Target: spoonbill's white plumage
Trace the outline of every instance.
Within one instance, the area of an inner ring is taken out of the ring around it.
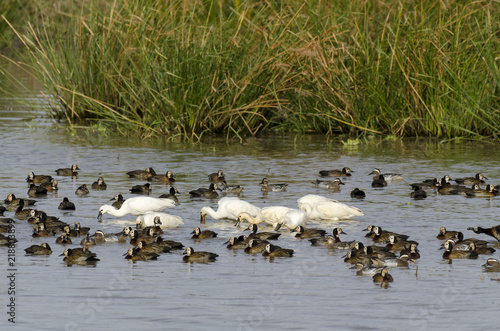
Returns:
[[[206,215],[218,220],[219,219],[223,219],[238,220],[238,215],[242,212],[247,212],[254,217],[256,217],[260,211],[260,208],[253,205],[236,197],[222,197],[218,202],[218,207],[217,212],[210,207],[206,206],[201,208],[201,222],[204,223]]]
[[[275,230],[279,230],[281,226],[285,226],[289,229],[292,230],[299,226],[305,226],[305,225],[309,219],[307,214],[304,210],[298,209],[289,209],[285,214],[284,216],[276,226]]]
[[[349,206],[339,202],[333,199],[329,199],[325,197],[314,195],[306,195],[298,200],[298,207],[306,212],[309,219],[335,220],[348,219],[357,216],[363,216],[364,214],[361,210],[355,207]]]
[[[137,216],[142,215],[148,212],[157,212],[176,205],[175,201],[171,199],[165,198],[157,198],[151,197],[142,196],[126,199],[120,208],[118,209],[110,205],[102,205],[99,210],[98,219],[101,220],[103,214],[107,213],[114,216],[119,217],[123,216],[127,214],[131,214]]]
[[[141,228],[158,225],[155,222],[155,220],[158,216],[160,223],[158,224],[161,228],[174,228],[180,226],[184,224],[183,220],[180,216],[172,215],[167,213],[161,212],[149,212],[138,216],[136,220],[136,224]]]
[[[282,206],[271,206],[260,209],[260,211],[255,217],[251,215],[247,212],[242,212],[238,215],[238,219],[236,225],[237,227],[243,220],[247,220],[250,224],[259,224],[264,222],[274,227],[281,221],[282,221],[285,215],[290,209],[290,208]]]

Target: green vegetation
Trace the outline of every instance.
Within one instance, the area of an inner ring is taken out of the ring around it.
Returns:
[[[103,1],[81,1],[78,6],[63,5],[57,10],[40,4],[24,25],[6,18],[16,32],[27,63],[44,84],[52,108],[48,111],[52,116],[67,120],[70,125],[96,125],[128,135],[184,137],[197,140],[205,134],[247,135],[262,132],[336,133],[481,138],[499,139],[500,135],[500,7],[496,1],[360,1],[304,1],[144,0]]]

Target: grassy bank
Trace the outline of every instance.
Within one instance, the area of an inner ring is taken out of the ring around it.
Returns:
[[[49,111],[53,116],[67,120],[70,125],[81,125],[82,121],[126,134],[179,136],[197,139],[208,133],[235,135],[256,134],[260,132],[371,133],[402,136],[472,137],[497,139],[500,135],[500,42],[500,5],[491,1],[330,1],[239,1],[124,0],[120,1],[82,1],[78,10],[53,12],[44,9],[31,17],[39,19],[19,33],[23,51],[29,55],[27,62],[45,85],[52,107]]]

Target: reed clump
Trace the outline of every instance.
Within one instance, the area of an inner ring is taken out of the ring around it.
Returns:
[[[29,57],[27,61],[44,84],[51,107],[50,114],[73,125],[85,122],[105,126],[121,133],[148,136],[168,135],[199,139],[205,134],[254,135],[260,132],[369,133],[402,136],[420,136],[489,138],[498,139],[500,131],[499,59],[500,11],[498,4],[490,1],[351,1],[301,1],[145,0],[104,1],[82,2],[78,11],[66,12],[51,23],[43,12],[38,14],[40,21],[31,24],[18,37]]]

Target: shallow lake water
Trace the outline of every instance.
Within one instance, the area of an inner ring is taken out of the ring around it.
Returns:
[[[500,145],[474,142],[447,143],[431,140],[364,141],[354,147],[320,136],[299,136],[251,138],[228,143],[223,139],[197,144],[113,138],[82,134],[72,135],[36,110],[27,110],[9,97],[0,100],[0,135],[1,139],[0,198],[12,193],[19,197],[27,197],[26,175],[31,171],[54,176],[59,181],[59,192],[38,199],[35,207],[70,224],[77,221],[94,231],[101,228],[105,233],[118,232],[126,225],[135,225],[135,216],[113,217],[105,214],[102,224],[97,221],[98,208],[118,193],[130,198],[129,187],[146,182],[128,178],[127,171],[152,167],[159,173],[173,170],[181,204],[166,211],[183,218],[184,226],[166,230],[163,237],[180,241],[186,246],[218,253],[217,261],[209,264],[184,264],[181,250],[163,254],[155,261],[130,263],[123,258],[129,243],[108,243],[90,248],[101,259],[93,266],[67,266],[60,255],[66,248],[55,243],[56,237],[31,238],[32,225],[16,219],[16,326],[22,329],[52,330],[127,329],[139,327],[152,330],[221,329],[244,330],[350,329],[427,330],[449,327],[462,330],[495,328],[498,323],[500,275],[484,273],[481,267],[489,256],[482,255],[476,260],[443,260],[437,235],[440,227],[464,232],[465,236],[488,240],[498,249],[496,239],[466,230],[471,226],[489,227],[498,224],[499,198],[485,199],[438,195],[429,190],[427,199],[417,201],[410,199],[410,183],[448,174],[453,178],[483,173],[493,185],[500,184]],[[218,232],[218,237],[197,242],[189,238],[192,229],[200,225],[200,209],[204,206],[217,207],[217,200],[190,199],[188,191],[208,185],[207,174],[223,169],[228,183],[245,186],[240,198],[261,207],[279,205],[296,208],[298,198],[306,194],[319,194],[361,209],[365,215],[351,220],[336,222],[311,221],[308,226],[328,230],[341,226],[347,234],[340,238],[371,244],[363,230],[370,224],[380,225],[384,229],[407,234],[419,243],[421,258],[407,268],[391,268],[394,282],[386,288],[374,283],[370,276],[359,276],[343,259],[344,251],[330,251],[324,247],[313,247],[307,239],[297,239],[285,228],[276,244],[295,250],[294,257],[269,260],[259,255],[249,255],[240,250],[227,250],[225,243],[230,237],[245,234],[230,221],[208,219],[203,227]],[[313,186],[320,170],[340,168],[349,166],[355,172],[336,193]],[[8,326],[9,280],[7,247],[0,247],[0,279],[2,314],[0,325]],[[385,188],[372,188],[370,172],[375,166],[385,172],[404,173],[405,181],[389,183]],[[84,183],[90,186],[101,175],[108,185],[105,191],[90,190],[88,197],[75,196],[75,189]],[[287,182],[288,191],[262,194],[259,183],[265,176],[272,182]],[[54,252],[49,256],[26,256],[23,248],[48,241]],[[81,170],[76,178],[55,176],[55,169],[69,166],[76,162]],[[56,208],[65,196],[76,204],[76,212],[62,212]],[[366,190],[366,199],[352,199],[349,192],[356,187]],[[153,183],[153,197],[169,191],[167,186]],[[79,247],[78,237],[70,248]],[[5,217],[13,217],[13,212],[5,212]],[[498,258],[499,250],[491,256]]]

